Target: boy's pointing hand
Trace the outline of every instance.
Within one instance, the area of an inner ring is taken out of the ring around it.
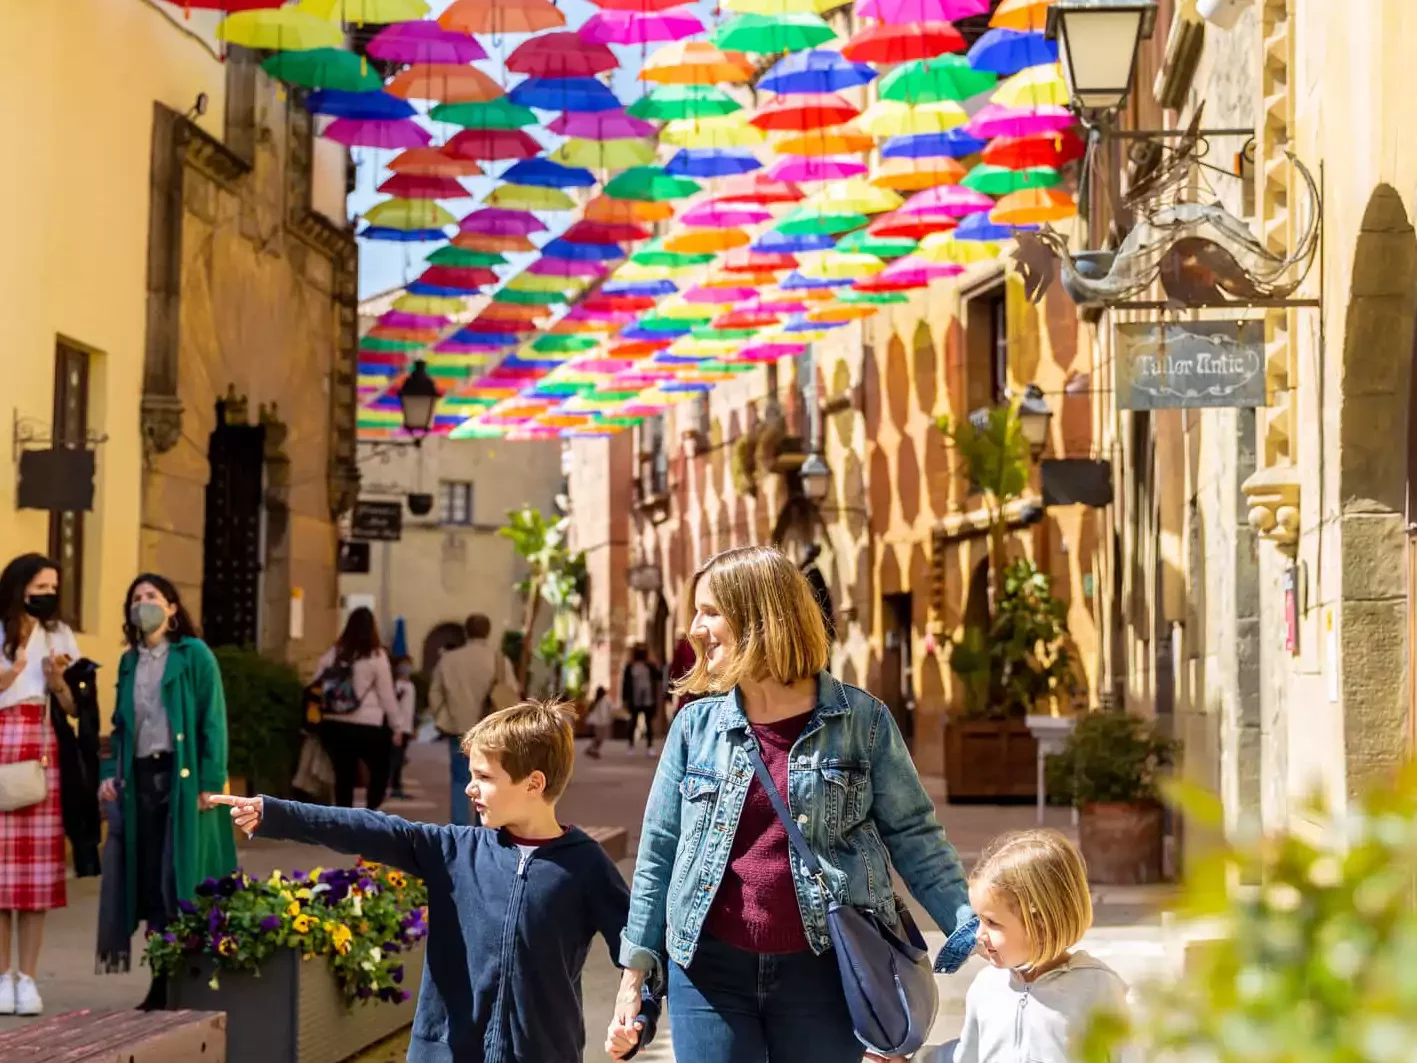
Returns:
[[[263,799],[259,797],[249,798],[223,794],[213,794],[209,799],[213,805],[226,805],[231,807],[231,815],[235,825],[250,837],[256,832],[261,822],[263,811]]]

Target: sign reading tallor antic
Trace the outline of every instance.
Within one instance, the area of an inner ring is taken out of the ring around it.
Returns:
[[[1116,327],[1115,372],[1118,407],[1131,410],[1214,407],[1263,407],[1265,395],[1262,322],[1254,320],[1120,324]]]

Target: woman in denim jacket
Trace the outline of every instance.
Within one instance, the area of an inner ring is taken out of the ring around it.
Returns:
[[[830,650],[818,605],[806,580],[788,558],[772,548],[749,547],[718,554],[697,576],[692,627],[696,663],[676,688],[709,695],[682,708],[670,728],[647,805],[620,959],[625,969],[611,1034],[634,1021],[645,980],[656,988],[667,981],[676,1058],[702,1063],[858,1063],[864,1053],[851,1024],[825,920],[830,897],[803,871],[749,761],[745,747],[754,742],[817,857],[834,898],[876,912],[890,924],[898,920],[891,867],[948,937],[936,970],[955,971],[972,950],[977,923],[969,908],[965,878],[888,709],[868,693],[841,683],[825,671]]]

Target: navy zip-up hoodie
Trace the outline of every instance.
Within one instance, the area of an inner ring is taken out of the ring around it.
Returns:
[[[429,922],[424,975],[417,1003],[408,1063],[582,1063],[584,1046],[581,975],[595,933],[602,934],[616,960],[630,896],[621,874],[600,845],[577,827],[525,854],[504,832],[483,828],[417,823],[374,811],[326,807],[263,797],[263,816],[257,835],[323,846],[391,865],[423,879],[429,892]],[[645,999],[641,1048],[652,1038],[659,1008],[652,999]]]

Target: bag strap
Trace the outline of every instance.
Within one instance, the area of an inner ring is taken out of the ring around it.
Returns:
[[[827,897],[835,896],[827,883],[821,864],[792,817],[788,807],[760,754],[756,739],[752,739],[744,745],[755,774],[765,791],[778,817],[785,829],[789,840],[799,859],[810,876],[816,879]]]

